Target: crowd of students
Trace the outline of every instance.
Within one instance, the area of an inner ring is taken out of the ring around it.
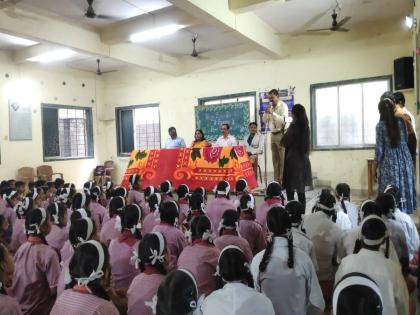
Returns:
[[[142,187],[140,175],[131,175],[129,189],[114,186],[110,181],[99,187],[93,182],[87,182],[79,193],[74,186],[59,179],[54,182],[37,181],[28,185],[11,180],[0,184],[0,315],[29,314],[104,314],[175,315],[258,314],[277,315],[332,314],[336,315],[365,314],[407,315],[415,313],[415,290],[420,241],[416,227],[410,216],[400,210],[400,196],[396,186],[389,186],[374,200],[366,200],[359,207],[350,200],[350,187],[346,184],[338,184],[334,192],[323,188],[311,214],[305,215],[305,207],[298,201],[284,199],[280,183],[273,182],[268,185],[263,203],[257,204],[244,179],[239,179],[233,190],[225,180],[216,186],[214,199],[208,201],[205,189],[199,188],[192,192],[185,183],[174,189],[169,179],[157,187]]]

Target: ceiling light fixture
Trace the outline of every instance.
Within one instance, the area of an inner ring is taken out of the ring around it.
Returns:
[[[135,43],[147,41],[153,39],[158,39],[162,37],[170,35],[185,27],[184,25],[174,24],[164,26],[155,28],[130,35],[130,41]]]
[[[5,41],[9,42],[14,45],[23,46],[32,46],[38,44],[38,42],[37,42],[19,37],[13,36],[8,34],[0,33],[0,39],[4,39]],[[1,0],[0,1],[1,3]]]
[[[415,18],[414,20],[413,17],[409,16],[406,16],[405,19],[405,26],[406,24],[407,28],[412,29],[413,26],[415,22]]]
[[[48,63],[62,60],[67,59],[76,54],[77,53],[72,50],[68,49],[59,49],[51,51],[50,51],[31,58],[29,58],[26,60],[33,62]]]

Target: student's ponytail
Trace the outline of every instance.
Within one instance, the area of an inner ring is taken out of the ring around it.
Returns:
[[[291,230],[290,229],[289,234],[287,240],[288,238],[288,267],[292,269],[294,268],[294,258],[293,241],[293,235]]]
[[[265,272],[267,268],[268,264],[270,260],[273,249],[274,239],[272,239],[267,242],[267,246],[262,259],[259,266],[259,271],[261,272]]]
[[[347,214],[347,210],[345,205],[345,201],[347,200],[350,201],[350,187],[348,184],[344,183],[339,183],[336,187],[336,195],[340,198],[341,206],[344,212]]]

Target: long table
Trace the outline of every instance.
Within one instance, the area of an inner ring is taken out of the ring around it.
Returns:
[[[246,152],[242,146],[230,147],[189,148],[150,150],[134,150],[131,154],[130,160],[124,175],[121,185],[125,187],[129,187],[129,177],[133,174],[139,174],[142,178],[142,187],[152,186],[159,187],[160,183],[168,179],[172,181],[173,187],[177,187],[181,184],[188,184],[191,190],[201,186],[208,191],[212,191],[220,180],[227,180],[231,186],[231,190],[234,190],[235,182],[241,178],[246,178],[250,189],[257,187],[255,176],[251,163]]]

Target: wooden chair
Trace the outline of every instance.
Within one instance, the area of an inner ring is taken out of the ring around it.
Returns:
[[[63,173],[54,173],[51,165],[42,165],[37,167],[37,175],[38,179],[48,181],[52,181],[53,176],[57,176],[63,179]]]
[[[107,180],[112,180],[112,172],[114,169],[114,162],[112,161],[105,161],[104,165],[98,165],[94,170],[94,178],[95,182],[99,185],[104,185]]]
[[[17,172],[17,180],[19,181],[23,181],[27,183],[32,182],[34,182],[35,178],[36,178],[34,169],[31,167],[21,167],[23,168],[19,168]]]

